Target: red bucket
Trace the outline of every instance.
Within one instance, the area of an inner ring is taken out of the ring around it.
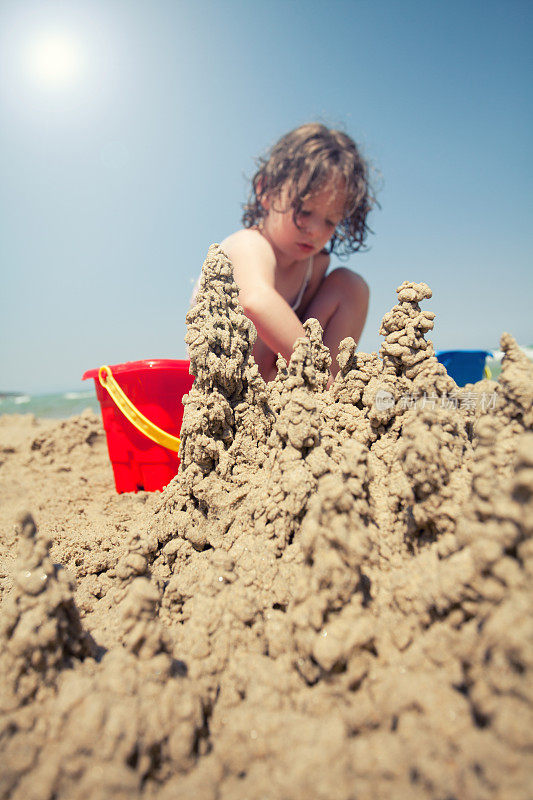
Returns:
[[[137,429],[124,415],[105,388],[99,382],[98,369],[86,371],[82,379],[94,379],[97,397],[100,403],[110,459],[113,467],[117,493],[162,490],[177,473],[179,462],[177,453],[151,440]],[[179,437],[183,415],[182,397],[191,389],[194,379],[189,373],[190,362],[185,360],[167,360],[155,359],[118,364],[110,367],[113,376],[120,387],[139,412],[158,427],[175,437]]]

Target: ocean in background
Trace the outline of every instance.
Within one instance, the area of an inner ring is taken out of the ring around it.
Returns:
[[[45,394],[18,394],[0,395],[0,414],[32,414],[38,418],[48,418],[65,419],[78,414],[88,408],[100,414],[100,407],[94,387],[92,389],[86,388],[79,390]],[[501,369],[501,360],[504,354],[500,351],[492,351],[492,355],[486,359],[486,364],[490,371],[492,376],[496,381]],[[521,347],[526,356],[533,362],[533,346]]]
[[[0,396],[0,414],[32,414],[38,418],[49,418],[64,419],[76,415],[88,408],[100,414],[100,407],[94,388],[49,394],[20,394],[5,396]]]

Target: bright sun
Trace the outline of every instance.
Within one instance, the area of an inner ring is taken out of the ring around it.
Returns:
[[[77,82],[83,70],[84,63],[83,50],[79,42],[73,35],[61,32],[51,32],[38,34],[28,45],[27,52],[27,63],[32,79],[44,88],[57,89],[66,88]]]

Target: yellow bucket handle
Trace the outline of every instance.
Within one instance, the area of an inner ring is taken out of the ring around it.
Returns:
[[[133,426],[151,440],[177,453],[180,445],[180,439],[164,431],[149,420],[137,409],[121,388],[114,378],[110,366],[104,365],[99,368],[98,376],[100,384],[106,389],[117,406]]]

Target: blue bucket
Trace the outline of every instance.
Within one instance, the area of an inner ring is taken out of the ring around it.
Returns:
[[[463,386],[468,383],[474,383],[480,380],[484,377],[484,369],[487,356],[493,355],[489,351],[481,350],[454,350],[450,351],[438,351],[436,354],[437,358],[445,367],[448,373],[455,381],[458,386]]]

